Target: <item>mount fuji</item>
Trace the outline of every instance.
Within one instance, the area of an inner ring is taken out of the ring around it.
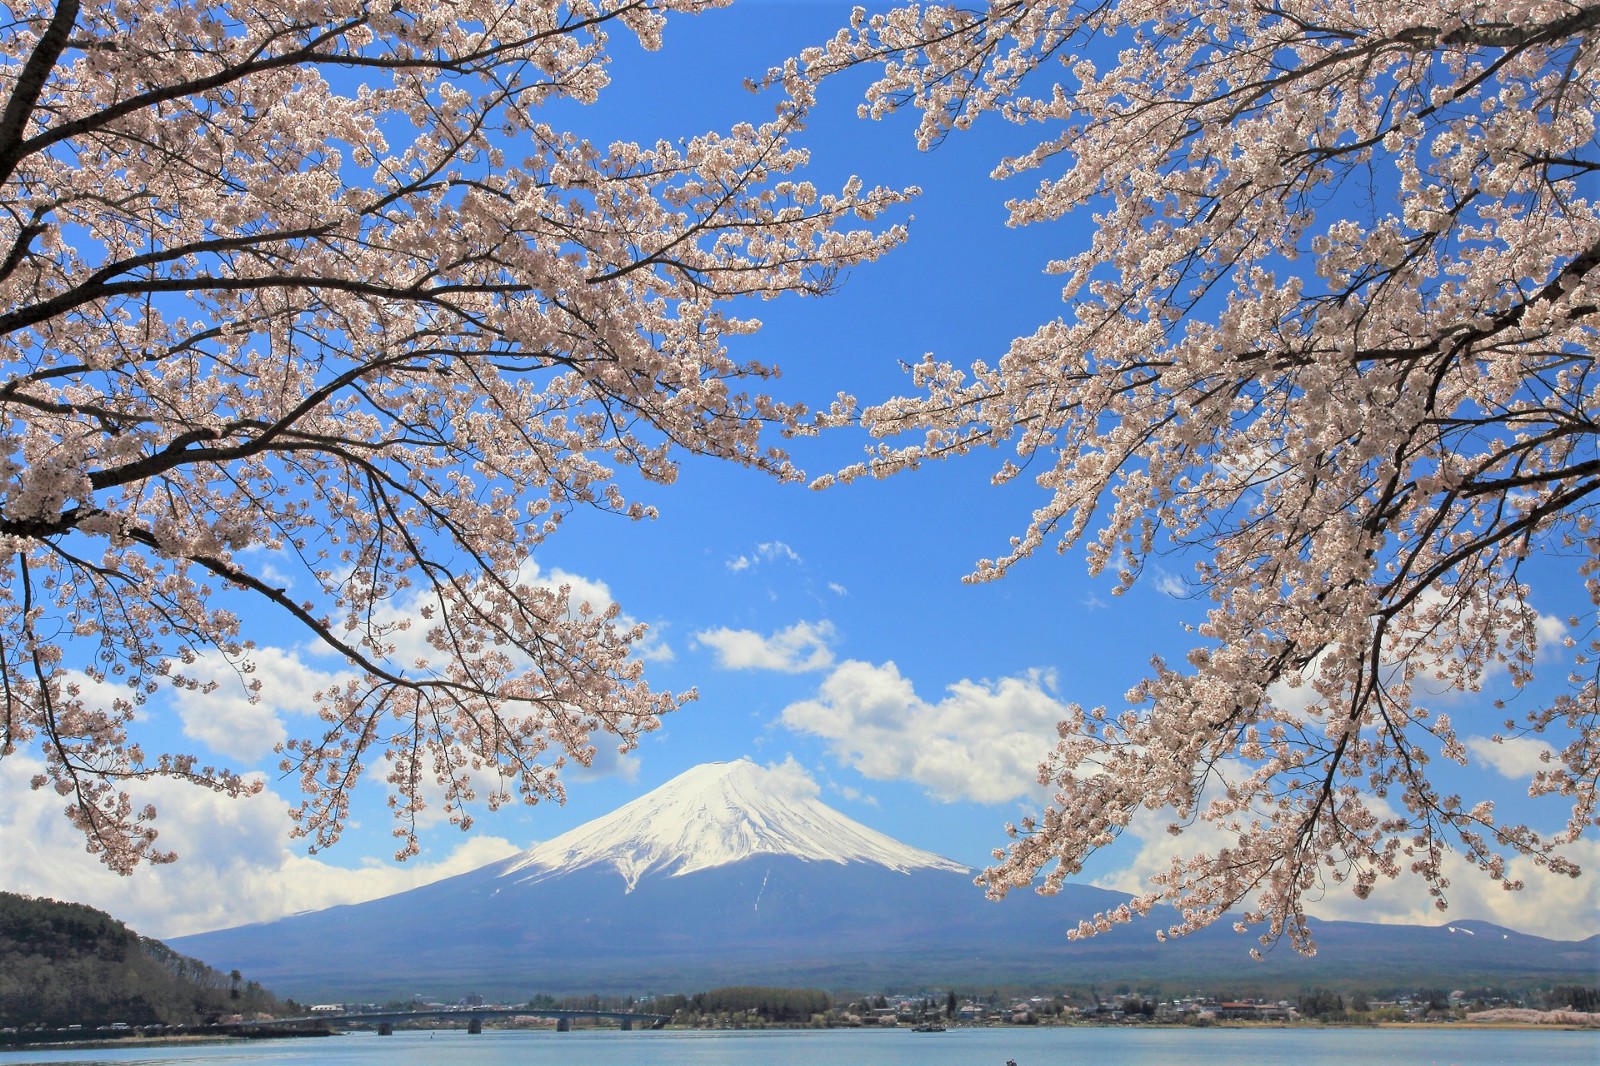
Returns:
[[[1282,947],[1260,964],[1249,961],[1244,937],[1216,928],[1158,946],[1152,933],[1172,920],[1162,915],[1079,943],[1064,938],[1079,919],[1124,902],[1120,893],[1073,885],[1052,898],[1019,891],[998,904],[986,900],[965,866],[896,841],[825,806],[794,775],[743,760],[699,766],[617,810],[505,860],[395,896],[172,940],[173,947],[225,971],[234,968],[297,1000],[370,998],[473,991],[522,999],[531,994],[685,992],[729,983],[861,989],[928,985],[1152,981],[1260,986],[1309,980],[1322,985],[1363,975],[1385,982],[1453,985],[1478,975],[1485,982],[1594,978],[1600,964],[1600,940],[1555,942],[1474,921],[1434,927],[1317,922],[1319,955],[1307,960]]]
[[[533,848],[505,863],[501,875],[526,884],[596,866],[614,868],[630,893],[650,873],[678,877],[733,864],[760,856],[786,856],[807,862],[878,865],[903,874],[925,869],[967,874],[963,865],[903,844],[850,819],[800,790],[785,787],[781,771],[764,770],[746,759],[734,762],[705,764],[685,772],[662,787],[604,816]]]

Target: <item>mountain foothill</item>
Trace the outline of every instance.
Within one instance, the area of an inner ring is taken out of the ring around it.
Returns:
[[[1074,884],[1049,897],[1021,891],[992,902],[972,883],[975,871],[866,827],[794,787],[786,775],[740,760],[696,767],[618,809],[510,858],[394,896],[175,939],[173,946],[221,968],[238,969],[301,1000],[407,997],[420,989],[526,997],[529,992],[635,994],[735,985],[866,989],[994,982],[1056,985],[1154,981],[1177,986],[1328,986],[1357,980],[1375,986],[1593,981],[1600,970],[1600,937],[1560,942],[1474,920],[1429,927],[1314,920],[1318,953],[1308,959],[1283,946],[1258,963],[1247,954],[1254,941],[1221,924],[1163,944],[1153,934],[1177,918],[1161,912],[1082,942],[1065,939],[1077,921],[1125,902],[1118,892]]]
[[[239,972],[225,973],[177,952],[161,942],[138,934],[105,912],[81,904],[0,892],[0,1030],[86,1028],[208,1025],[236,1015],[286,1014],[288,1005]]]

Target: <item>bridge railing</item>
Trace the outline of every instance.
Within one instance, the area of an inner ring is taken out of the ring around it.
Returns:
[[[470,1033],[480,1033],[484,1020],[522,1017],[555,1019],[558,1031],[569,1031],[572,1021],[587,1020],[593,1021],[608,1020],[618,1022],[625,1031],[637,1028],[660,1029],[671,1019],[668,1015],[641,1012],[543,1008],[491,1008],[463,1007],[426,1010],[386,1011],[323,1012],[291,1019],[279,1019],[272,1022],[248,1023],[265,1025],[320,1024],[341,1029],[355,1025],[373,1025],[385,1036],[396,1025],[422,1021],[466,1021]]]

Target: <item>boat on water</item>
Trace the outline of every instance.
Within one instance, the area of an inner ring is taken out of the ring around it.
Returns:
[[[947,1030],[944,1025],[932,1022],[923,1022],[917,1024],[912,1027],[912,1032],[943,1032]]]

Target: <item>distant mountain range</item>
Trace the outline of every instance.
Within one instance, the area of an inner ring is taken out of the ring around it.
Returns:
[[[1433,927],[1315,921],[1318,955],[1307,960],[1282,945],[1257,964],[1246,956],[1251,943],[1224,926],[1158,945],[1152,934],[1174,919],[1160,914],[1087,941],[1067,942],[1064,933],[1080,919],[1125,901],[1119,893],[1072,885],[1053,898],[1017,891],[1000,903],[987,901],[962,865],[905,845],[785,786],[783,775],[742,761],[702,765],[611,813],[516,856],[458,876],[382,899],[172,940],[173,947],[225,970],[236,968],[301,1001],[477,992],[520,999],[538,993],[671,993],[736,983],[857,990],[1035,983],[1113,986],[1122,982],[1237,991],[1359,984],[1372,989],[1595,980],[1600,973],[1600,936],[1577,942],[1549,940],[1474,920]]]

